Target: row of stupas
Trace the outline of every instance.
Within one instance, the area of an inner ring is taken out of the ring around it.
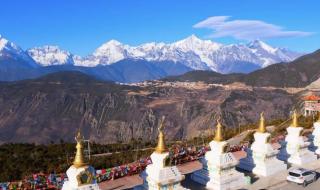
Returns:
[[[282,142],[280,151],[274,148],[270,142],[270,133],[267,132],[263,112],[260,116],[260,122],[258,130],[254,135],[254,141],[250,149],[247,150],[247,157],[238,161],[231,152],[227,152],[228,147],[228,143],[223,137],[222,124],[217,120],[216,132],[213,140],[209,143],[211,150],[207,152],[201,161],[203,168],[195,172],[191,175],[191,179],[201,184],[205,185],[207,189],[216,190],[237,189],[246,187],[248,184],[248,178],[242,173],[236,170],[236,167],[249,171],[259,176],[270,176],[282,171],[286,171],[288,163],[299,166],[309,162],[315,161],[320,151],[320,118],[314,125],[312,151],[307,148],[311,147],[309,142],[304,141],[302,134],[303,128],[298,126],[297,112],[293,112],[292,123],[287,129],[287,135],[284,141]],[[159,128],[158,144],[151,156],[152,164],[148,165],[146,169],[141,175],[143,180],[143,184],[134,188],[136,190],[169,190],[167,189],[186,190],[180,183],[186,178],[180,172],[176,166],[171,166],[169,160],[169,153],[165,143],[165,136],[163,132],[164,122],[164,118],[162,118]],[[67,171],[68,179],[63,186],[62,190],[98,190],[99,186],[94,179],[95,169],[84,162],[82,145],[83,139],[79,131],[76,136],[77,146],[77,150],[74,163]]]
[[[185,176],[181,174],[176,166],[171,166],[169,162],[169,152],[165,144],[165,137],[163,132],[164,122],[164,117],[163,117],[160,124],[159,129],[158,143],[155,150],[151,156],[152,164],[148,165],[145,171],[140,175],[143,179],[143,184],[134,188],[137,190],[168,190],[172,189],[179,190],[188,190],[181,186],[180,182],[185,179]],[[100,190],[100,189],[94,177],[96,176],[95,169],[84,161],[83,150],[83,143],[84,139],[79,130],[76,135],[75,139],[77,143],[76,148],[76,153],[75,158],[73,164],[67,171],[68,180],[64,182],[62,190]]]
[[[287,164],[294,166],[302,166],[306,164],[317,160],[317,158],[320,152],[320,119],[314,123],[314,130],[312,134],[312,139],[313,143],[308,142],[302,134],[303,128],[298,125],[298,118],[295,110],[292,116],[292,121],[291,125],[287,129],[287,134],[284,141],[279,142],[281,146],[280,151],[273,148],[269,141],[270,139],[270,133],[266,132],[265,124],[263,114],[261,114],[259,130],[254,134],[254,142],[251,146],[251,148],[247,150],[247,157],[240,160],[239,168],[249,171],[259,176],[268,176],[287,170],[288,167]]]
[[[219,121],[216,128],[216,132],[214,140],[210,142],[211,151],[207,152],[202,160],[203,169],[197,171],[192,174],[192,179],[197,182],[206,186],[207,189],[214,190],[238,189],[247,187],[249,184],[247,178],[241,173],[235,169],[237,167],[253,173],[254,174],[261,177],[265,177],[277,174],[277,173],[286,171],[288,167],[287,164],[290,164],[294,166],[302,166],[307,163],[311,163],[316,160],[320,152],[320,119],[314,123],[314,130],[312,134],[312,138],[313,144],[305,140],[302,134],[303,128],[298,125],[298,118],[295,110],[292,116],[292,124],[287,129],[287,134],[285,140],[281,142],[281,146],[280,151],[274,148],[270,142],[271,134],[267,132],[263,112],[260,116],[260,121],[258,130],[254,134],[254,141],[249,149],[247,149],[247,156],[239,161],[235,159],[232,153],[226,151],[228,144],[223,138],[222,135],[221,125]]]
[[[298,125],[298,120],[296,111],[294,111],[293,116],[292,122],[291,126],[287,128],[287,135],[285,139],[286,140],[281,143],[281,148],[279,153],[278,156],[279,159],[287,162],[291,164],[301,166],[307,163],[317,160],[317,155],[313,152],[309,150],[309,148],[310,142],[304,140],[304,136],[302,136],[303,128]]]

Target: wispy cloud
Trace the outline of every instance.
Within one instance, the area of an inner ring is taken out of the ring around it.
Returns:
[[[311,32],[297,31],[293,31],[285,30],[283,27],[268,23],[258,20],[230,20],[231,16],[214,16],[206,19],[198,23],[193,26],[195,28],[205,28],[210,29],[214,32],[208,37],[214,38],[227,37],[232,37],[236,39],[242,40],[265,39],[275,38],[294,37],[301,37],[308,36],[314,34]]]

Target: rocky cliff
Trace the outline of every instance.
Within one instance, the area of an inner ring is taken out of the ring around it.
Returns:
[[[157,128],[160,116],[166,115],[166,126],[165,131],[167,139],[174,139],[191,138],[211,129],[215,126],[215,120],[213,116],[221,115],[223,124],[228,127],[236,127],[240,124],[257,122],[260,112],[265,111],[267,119],[286,118],[293,103],[293,97],[284,91],[280,90],[270,90],[259,88],[255,89],[249,88],[227,88],[216,86],[199,86],[195,89],[178,86],[170,86],[149,84],[145,86],[129,86],[99,81],[88,76],[77,72],[61,72],[33,80],[0,83],[0,142],[23,142],[46,143],[63,141],[73,141],[74,134],[77,128],[81,128],[87,138],[99,143],[127,142],[134,138],[149,141],[155,140],[157,136]]]

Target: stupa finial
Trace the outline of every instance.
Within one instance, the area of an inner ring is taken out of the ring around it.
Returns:
[[[81,167],[86,165],[85,161],[84,163],[83,148],[83,143],[82,145],[84,138],[81,134],[80,128],[79,128],[75,137],[76,143],[77,141],[76,150],[77,148],[75,158],[73,164],[76,168]]]
[[[217,120],[216,132],[215,133],[214,141],[220,142],[224,140],[223,138],[222,131],[222,126],[220,122],[220,116]]]
[[[160,125],[158,128],[159,133],[158,138],[158,142],[157,146],[155,150],[155,152],[160,153],[160,154],[166,152],[165,137],[163,132],[165,117],[164,115],[161,120]]]
[[[298,127],[298,118],[296,110],[293,111],[292,120],[292,126],[294,127]]]
[[[264,112],[263,111],[260,115],[260,122],[258,131],[262,133],[265,133],[266,131],[265,120],[264,116]]]

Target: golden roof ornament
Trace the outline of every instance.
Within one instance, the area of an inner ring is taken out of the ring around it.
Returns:
[[[165,117],[163,115],[161,122],[160,121],[160,126],[158,128],[159,133],[158,138],[158,142],[157,146],[155,150],[155,152],[162,154],[162,153],[166,152],[165,137],[163,132],[164,124]]]
[[[220,116],[217,120],[217,124],[216,129],[214,140],[215,141],[219,142],[224,141],[222,133],[222,126],[220,122]]]
[[[82,145],[84,138],[81,134],[80,128],[79,128],[76,135],[75,139],[77,143],[76,148],[77,149],[76,152],[75,158],[73,163],[73,167],[74,166],[77,168],[87,165],[86,164],[84,161],[83,150],[83,143]]]
[[[260,115],[260,122],[258,131],[262,133],[265,133],[266,131],[265,120],[264,116],[264,112],[263,111]]]
[[[292,126],[294,127],[298,127],[298,118],[296,110],[294,110],[292,117]]]

